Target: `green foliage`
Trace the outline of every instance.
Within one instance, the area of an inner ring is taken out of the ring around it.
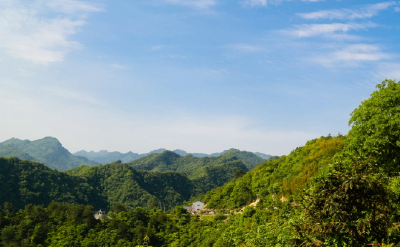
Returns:
[[[271,195],[281,195],[288,197],[295,195],[305,187],[312,176],[316,174],[320,168],[330,163],[335,155],[342,150],[344,137],[342,136],[334,137],[328,136],[315,139],[306,143],[305,147],[300,147],[293,151],[290,155],[281,157],[275,160],[269,160],[265,162],[252,171],[239,178],[233,180],[216,189],[210,191],[204,196],[201,199],[207,202],[208,207],[215,208],[230,208],[228,209],[240,208],[253,201],[259,196],[263,200],[265,204],[271,204]]]
[[[182,203],[186,200],[189,200],[191,196],[198,195],[199,192],[196,187],[187,177],[182,174],[174,172],[159,172],[139,171],[134,169],[126,164],[115,163],[93,167],[81,166],[75,169],[69,170],[68,174],[81,177],[87,179],[93,187],[97,189],[98,193],[105,197],[106,201],[112,204],[118,203],[132,209],[139,206],[151,208],[155,208],[170,209]]]
[[[388,230],[394,221],[394,216],[393,199],[395,198],[388,186],[389,182],[387,176],[379,171],[377,167],[366,161],[363,161],[350,164],[336,163],[325,173],[315,177],[312,184],[301,202],[304,208],[302,219],[297,225],[298,232],[301,238],[311,245],[336,242],[338,246],[363,246],[367,243],[380,243],[384,240],[388,240]]]
[[[266,159],[268,159],[272,156],[268,156],[264,155],[265,158],[263,158],[258,155],[254,153],[245,151],[241,151],[237,149],[233,149],[233,148],[228,150],[221,156],[230,157],[235,157],[239,160],[240,160],[245,164],[249,171],[253,169],[258,165],[262,163]],[[258,154],[262,155],[261,153]]]
[[[42,204],[47,205],[53,201],[88,204],[106,204],[100,200],[93,199],[94,190],[85,179],[69,176],[65,173],[53,170],[39,163],[28,161],[22,161],[16,158],[0,158],[0,185],[2,189],[0,192],[0,202],[9,202],[13,204],[15,208],[19,209],[24,207],[28,204]]]
[[[203,193],[220,186],[231,180],[235,177],[238,170],[242,171],[243,175],[247,170],[247,168],[241,161],[236,160],[230,161],[224,164],[211,166],[205,166],[197,169],[195,173],[188,177],[198,186],[198,187]]]
[[[187,201],[193,196],[198,196],[201,192],[195,184],[182,174],[174,172],[159,173],[146,171],[138,171],[125,164],[116,163],[92,167],[81,166],[66,173],[51,169],[40,163],[28,161],[22,161],[16,158],[0,158],[0,185],[2,189],[0,193],[0,202],[11,202],[17,210],[28,204],[40,204],[47,205],[51,202],[58,202],[88,204],[98,208],[106,209],[110,206],[120,205],[132,209],[139,206],[150,208],[170,209]]]
[[[347,150],[350,156],[354,155],[363,157],[365,159],[371,157],[375,163],[382,167],[388,172],[400,172],[400,165],[399,167],[400,158],[400,82],[388,79],[377,85],[377,91],[374,91],[368,99],[363,101],[360,106],[351,113],[351,118],[349,122],[352,128],[349,132],[349,137],[347,145]]]

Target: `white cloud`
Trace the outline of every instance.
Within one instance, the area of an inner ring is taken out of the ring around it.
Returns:
[[[87,13],[100,11],[101,10],[97,7],[83,2],[72,0],[47,0],[46,5],[55,11],[70,14],[84,13],[85,14]]]
[[[380,47],[376,45],[359,44],[355,44],[353,45],[349,45],[343,49],[339,51],[337,51],[333,54],[336,60],[345,61],[379,61],[383,60],[388,59],[391,57],[390,55],[382,52],[381,51]]]
[[[372,27],[376,27],[376,24],[370,23],[365,24],[349,23],[333,23],[329,24],[307,24],[296,26],[296,28],[291,30],[286,30],[282,32],[294,36],[302,38],[302,37],[325,36],[332,36],[333,34],[342,33],[340,34],[346,33],[352,30],[356,30],[365,29]]]
[[[302,13],[298,15],[305,19],[359,19],[370,18],[378,14],[380,11],[385,10],[394,5],[396,5],[396,2],[393,1],[389,2],[385,2],[374,4],[366,5],[356,10],[352,9],[345,9],[327,10],[308,13]]]
[[[216,0],[163,0],[166,2],[171,4],[183,6],[192,7],[200,9],[207,9],[215,5],[216,5]]]
[[[227,45],[227,49],[228,48],[234,51],[241,52],[258,52],[263,50],[263,48],[259,46],[248,44],[229,44],[231,45]]]
[[[245,0],[240,3],[244,6],[256,7],[260,6],[262,7],[266,6],[270,4],[272,4],[276,5],[286,1],[289,2],[294,0]],[[300,0],[303,2],[319,2],[324,1],[326,0]]]
[[[318,63],[328,67],[337,65],[348,66],[356,66],[364,62],[378,62],[382,61],[389,60],[394,57],[391,54],[383,52],[380,46],[376,45],[364,44],[351,44],[339,49],[331,51],[326,53],[321,56],[315,57],[314,60]]]
[[[69,0],[53,1],[43,1],[37,0],[31,3],[27,4],[17,0],[2,0],[0,3],[0,50],[9,55],[15,58],[21,59],[38,64],[46,64],[54,62],[62,61],[67,53],[73,50],[79,49],[81,46],[78,42],[68,39],[73,35],[78,32],[79,27],[85,24],[85,15],[91,12],[100,10],[93,6],[76,1]],[[48,16],[56,11],[64,14],[54,17]],[[79,11],[80,16],[76,16]]]
[[[188,57],[181,55],[175,54],[171,54],[169,55],[161,56],[165,58],[176,59],[185,59]]]
[[[268,0],[248,0],[241,2],[244,4],[242,5],[252,6],[250,7],[261,6],[266,6],[268,2],[266,1]]]
[[[162,45],[156,45],[152,47],[151,50],[154,51],[158,51],[164,49],[164,46]]]

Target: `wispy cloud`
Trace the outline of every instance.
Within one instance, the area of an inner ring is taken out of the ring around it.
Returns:
[[[111,63],[111,67],[114,68],[112,69],[123,70],[127,69],[127,66],[116,63],[112,64]]]
[[[226,46],[227,48],[237,52],[258,52],[263,50],[263,47],[255,45],[249,44],[231,44]]]
[[[344,9],[326,10],[307,13],[303,13],[297,14],[305,19],[350,19],[348,20],[357,19],[361,19],[370,18],[378,14],[380,11],[385,10],[392,6],[396,5],[396,2],[392,1],[388,2],[384,2],[375,4],[366,5],[360,8],[356,9]]]
[[[240,2],[243,6],[258,7],[264,7],[271,4],[276,5],[286,1],[287,2],[294,1],[292,0],[244,0]],[[301,0],[299,1],[306,2],[317,2],[326,1],[324,0]]]
[[[247,1],[243,1],[242,4],[248,6],[254,7],[259,6],[266,6],[268,2],[267,0],[245,0]]]
[[[165,48],[165,46],[161,45],[154,45],[156,46],[152,46],[151,49],[153,51],[157,51],[161,50]]]
[[[330,24],[310,24],[298,25],[293,29],[281,31],[284,33],[289,35],[298,37],[302,38],[302,37],[325,36],[331,36],[337,34],[341,34],[346,33],[352,30],[360,30],[378,26],[373,23],[357,24],[359,23],[332,23]]]
[[[52,9],[52,10],[63,13],[72,14],[85,14],[87,13],[100,11],[101,10],[97,7],[83,2],[72,0],[51,0],[46,2],[46,5]]]
[[[391,57],[389,54],[382,52],[380,47],[376,45],[362,44],[352,44],[354,45],[349,45],[343,49],[339,51],[337,51],[333,54],[336,60],[345,61],[379,61],[383,60],[388,59]]]
[[[315,57],[316,62],[329,67],[335,65],[342,65],[346,66],[353,65],[357,65],[364,62],[378,62],[382,61],[389,60],[394,57],[391,54],[383,52],[381,46],[377,45],[365,44],[352,44],[326,53],[321,56]]]
[[[79,27],[85,24],[85,19],[86,15],[92,12],[101,10],[93,6],[79,1],[66,0],[54,1],[41,1],[37,0],[28,4],[18,0],[2,0],[0,3],[0,50],[14,58],[21,59],[38,64],[48,64],[54,62],[62,61],[67,53],[81,47],[79,43],[70,39],[70,37],[79,31]],[[50,16],[54,13],[58,13],[58,16]]]
[[[176,5],[191,7],[201,9],[207,9],[215,5],[216,5],[216,0],[164,0],[164,2]]]
[[[182,55],[174,54],[169,54],[171,55],[163,56],[164,57],[172,59],[186,59],[187,57]]]

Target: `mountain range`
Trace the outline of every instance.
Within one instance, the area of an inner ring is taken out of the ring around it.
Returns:
[[[21,140],[16,138],[12,138],[1,143],[0,144],[0,157],[16,157],[23,160],[28,160],[40,162],[49,167],[60,170],[68,170],[77,167],[82,164],[91,166],[95,165],[112,163],[119,160],[123,163],[127,163],[153,154],[159,154],[168,150],[161,148],[147,153],[141,154],[130,152],[126,153],[116,152],[111,152],[104,150],[97,152],[91,151],[89,152],[82,150],[73,154],[63,147],[59,140],[53,137],[46,137],[41,139],[33,141],[27,140]],[[236,152],[236,155],[240,155],[245,156],[243,151],[235,152],[236,149],[226,150],[220,153],[209,154],[197,153],[187,153],[185,150],[176,150],[172,151],[180,156],[201,157],[217,157],[226,153]],[[252,154],[261,158],[257,159],[256,163],[260,163],[264,159],[272,157],[269,155],[258,153],[256,155]]]
[[[181,204],[189,199],[203,194],[212,189],[241,176],[254,168],[265,160],[254,153],[232,149],[216,154],[209,155],[203,154],[189,154],[182,150],[169,151],[164,149],[155,150],[146,154],[138,155],[131,152],[124,154],[117,152],[78,152],[98,157],[103,153],[103,161],[119,160],[103,165],[84,157],[71,154],[56,138],[46,137],[37,141],[21,140],[13,138],[0,144],[0,156],[12,158],[0,158],[1,174],[11,174],[7,176],[0,176],[0,182],[5,189],[0,194],[0,201],[8,200],[18,208],[22,208],[29,203],[46,205],[52,201],[87,204],[102,208],[110,208],[110,205],[117,203],[133,209],[137,206],[171,208]],[[135,160],[127,162],[130,158]]]
[[[79,156],[86,157],[86,158],[97,162],[103,164],[105,164],[120,160],[125,163],[156,153],[161,153],[168,150],[163,148],[159,148],[161,149],[154,150],[148,153],[144,153],[142,154],[130,152],[124,153],[119,152],[115,151],[114,152],[110,152],[106,150],[102,150],[97,152],[93,151],[89,151],[82,150],[74,153],[74,155]],[[195,157],[217,157],[229,151],[230,150],[226,150],[218,153],[207,154],[203,153],[189,153],[180,149],[176,149],[172,151],[181,156],[191,155]],[[265,154],[258,152],[253,153],[259,157],[263,159],[268,159],[272,157],[271,155]]]

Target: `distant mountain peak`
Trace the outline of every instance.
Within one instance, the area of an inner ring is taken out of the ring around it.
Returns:
[[[28,140],[20,140],[16,138],[12,138],[0,144],[0,156],[7,157],[13,156],[18,157],[22,159],[27,159],[41,162],[50,167],[55,168],[61,170],[65,170],[73,168],[78,166],[82,164],[92,165],[96,165],[98,163],[88,160],[87,158],[75,156],[71,154],[68,150],[64,148],[59,140],[54,137],[48,136],[41,139],[36,140],[32,141]]]

